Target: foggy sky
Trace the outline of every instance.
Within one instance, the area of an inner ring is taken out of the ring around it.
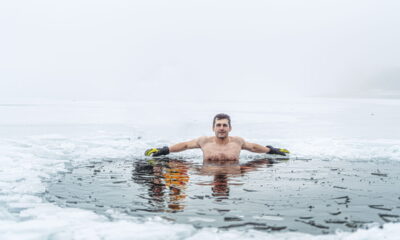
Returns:
[[[0,3],[0,99],[12,99],[117,100],[154,99],[232,99],[253,98],[258,99],[277,96],[358,96],[387,97],[400,96],[400,1],[342,0],[317,0],[301,1],[297,0],[251,1],[168,1],[164,0],[124,1],[72,0],[66,1],[40,0],[36,1],[9,1]]]

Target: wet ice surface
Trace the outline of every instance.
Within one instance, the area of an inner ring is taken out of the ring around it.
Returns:
[[[263,231],[297,231],[315,234],[333,233],[338,229],[346,231],[353,231],[359,228],[367,228],[372,223],[400,222],[400,194],[397,189],[400,173],[400,162],[393,163],[385,161],[377,162],[368,161],[305,159],[275,160],[267,159],[250,159],[238,165],[221,165],[203,166],[198,160],[166,159],[112,159],[81,165],[60,176],[48,183],[47,191],[44,197],[49,201],[65,207],[77,207],[92,210],[98,213],[107,215],[106,211],[111,208],[136,217],[160,216],[170,221],[178,223],[189,223],[198,228],[209,227],[217,227],[221,229],[255,229]]]

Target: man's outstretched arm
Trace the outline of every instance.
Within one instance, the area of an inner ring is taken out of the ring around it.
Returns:
[[[164,148],[152,148],[145,151],[145,155],[148,156],[152,156],[156,157],[157,156],[166,155],[170,153],[171,152],[178,152],[183,151],[188,149],[199,148],[200,148],[199,140],[200,138],[189,141],[178,143],[169,147],[167,146],[162,147]]]
[[[254,143],[244,142],[242,149],[244,149],[253,152],[259,153],[276,154],[284,156],[286,156],[287,153],[291,153],[286,149],[280,148],[275,148],[271,146],[264,146]]]
[[[178,152],[183,151],[188,149],[199,148],[200,148],[199,139],[200,138],[189,141],[178,143],[169,147],[170,152]]]

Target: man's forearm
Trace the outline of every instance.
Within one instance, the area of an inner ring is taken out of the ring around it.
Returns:
[[[251,151],[257,153],[267,153],[271,150],[270,149],[264,146],[257,144],[252,144],[250,152]]]
[[[188,149],[196,148],[200,148],[199,142],[198,139],[194,139],[194,140],[179,143],[168,147],[166,146],[162,148],[152,148],[145,151],[145,155],[148,156],[155,156],[166,155],[170,153],[171,152],[179,152]]]
[[[188,149],[188,144],[185,142],[181,142],[183,143],[180,143],[170,146],[169,147],[170,152],[178,152]]]

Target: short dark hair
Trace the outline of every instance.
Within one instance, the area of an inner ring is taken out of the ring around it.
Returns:
[[[229,115],[224,113],[220,113],[216,115],[215,116],[213,120],[213,127],[214,127],[216,120],[227,119],[228,121],[229,127],[231,127],[231,120]]]

